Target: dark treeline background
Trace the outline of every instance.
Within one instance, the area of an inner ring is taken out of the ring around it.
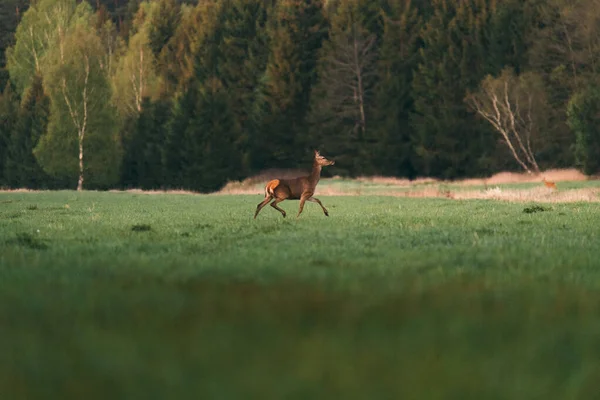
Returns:
[[[590,174],[599,172],[600,93],[596,68],[600,67],[600,0],[187,0],[89,0],[1,0],[0,11],[0,187],[75,188],[83,170],[82,186],[89,189],[124,188],[183,188],[201,191],[216,190],[229,180],[239,180],[268,168],[307,167],[314,147],[337,162],[323,173],[347,176],[376,174],[403,177],[429,176],[447,179],[487,175],[502,170],[521,169],[495,126],[477,113],[467,96],[476,95],[493,106],[490,87],[510,90],[511,102],[523,94],[516,113],[526,131],[527,144],[541,169],[576,166]],[[510,127],[510,114],[502,119]]]

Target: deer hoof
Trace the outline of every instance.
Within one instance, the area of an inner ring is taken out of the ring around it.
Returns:
[[[329,214],[326,210],[326,212],[324,212],[325,216],[327,216],[328,218]]]

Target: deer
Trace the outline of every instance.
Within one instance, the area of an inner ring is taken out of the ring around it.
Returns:
[[[544,178],[543,177],[542,181],[546,187],[552,189],[557,190],[556,184],[554,182],[548,181]]]
[[[285,219],[287,213],[277,205],[285,200],[300,200],[299,209],[297,219],[302,212],[306,201],[317,203],[322,209],[325,216],[329,216],[328,210],[323,205],[319,199],[312,196],[319,181],[322,167],[327,166],[334,165],[335,162],[326,158],[320,154],[318,150],[314,150],[314,159],[312,169],[310,175],[291,179],[274,179],[268,182],[265,187],[265,198],[262,202],[258,204],[254,216],[255,219],[263,207],[274,199],[270,205],[281,213]]]

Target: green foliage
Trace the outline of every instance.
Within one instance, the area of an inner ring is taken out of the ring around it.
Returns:
[[[150,5],[148,12],[148,37],[149,45],[155,57],[158,57],[164,47],[172,37],[180,20],[180,10],[179,3],[175,0],[160,0],[148,4]]]
[[[0,193],[0,314],[5,321],[0,346],[0,390],[7,398],[117,398],[126,393],[145,398],[383,398],[422,399],[447,397],[449,392],[457,398],[593,398],[600,390],[596,377],[600,333],[596,317],[600,307],[597,233],[600,219],[595,203],[553,204],[553,211],[525,214],[520,203],[346,196],[320,198],[332,211],[327,219],[316,204],[308,204],[300,220],[284,220],[271,208],[255,222],[251,215],[261,196],[228,196],[150,195],[63,191],[46,193]],[[283,208],[294,210],[298,202],[283,202]]]
[[[412,147],[410,142],[411,138],[410,112],[413,108],[413,98],[410,84],[413,79],[413,74],[418,62],[419,32],[421,28],[422,18],[411,0],[397,2],[390,2],[390,10],[384,14],[384,27],[377,68],[378,81],[375,90],[375,106],[373,111],[374,127],[372,136],[374,144],[370,147],[371,153],[370,165],[382,175],[391,176],[401,176],[414,177],[417,172],[411,162]]]
[[[193,182],[195,177],[189,176],[188,171],[191,165],[200,160],[194,153],[194,147],[195,138],[191,137],[187,134],[188,129],[195,114],[198,95],[197,90],[186,90],[184,94],[178,98],[172,108],[171,118],[167,121],[166,136],[162,152],[162,159],[164,167],[165,187],[183,189],[188,182]]]
[[[6,51],[10,46],[14,44],[14,34],[20,19],[20,15],[27,10],[29,3],[27,0],[5,0],[0,3],[0,94],[5,87],[10,75],[6,69]]]
[[[4,172],[5,182],[8,187],[15,188],[26,188],[35,189],[52,187],[53,181],[42,170],[34,156],[33,151],[42,136],[46,132],[49,113],[49,99],[44,92],[41,77],[37,76],[25,93],[19,109],[13,111],[17,121],[13,126],[7,143],[6,158],[6,168]]]
[[[322,11],[322,2],[317,0],[303,2],[291,1],[278,1],[270,16],[267,28],[269,36],[270,50],[264,74],[260,82],[260,96],[258,100],[256,118],[261,118],[258,122],[260,127],[251,138],[253,170],[259,170],[265,168],[297,167],[309,146],[317,144],[312,140],[306,140],[306,118],[309,108],[310,92],[316,80],[316,68],[317,52],[327,34],[326,25]]]
[[[484,76],[486,53],[483,39],[488,22],[489,6],[485,0],[437,0],[433,2],[434,12],[423,29],[422,34],[423,45],[420,49],[420,60],[412,84],[415,107],[412,115],[413,133],[412,143],[414,150],[414,164],[421,175],[449,178],[466,175],[470,171],[477,169],[477,160],[491,143],[478,123],[468,111],[462,100],[466,89],[475,87]]]
[[[115,111],[110,103],[111,87],[107,76],[101,62],[104,54],[100,38],[87,22],[91,14],[89,10],[81,13],[83,17],[72,26],[68,35],[64,36],[59,47],[54,48],[48,55],[49,66],[44,75],[44,84],[51,101],[48,131],[41,139],[35,150],[36,157],[46,172],[58,178],[76,182],[79,174],[78,146],[82,141],[84,150],[84,175],[87,187],[107,187],[117,182],[120,160],[120,145],[117,141]],[[79,7],[89,7],[83,2]]]
[[[600,173],[600,160],[598,156],[600,149],[600,87],[593,85],[575,94],[569,103],[567,112],[569,125],[576,135],[575,148],[576,159],[579,166],[585,174],[591,175]]]
[[[222,187],[227,181],[241,177],[241,155],[236,144],[234,118],[231,112],[228,94],[223,86],[216,80],[208,83],[207,87],[194,87],[183,96],[177,104],[173,113],[173,118],[169,125],[169,134],[164,158],[166,174],[168,178],[166,184],[172,188],[186,188],[202,192],[215,191]]]
[[[11,78],[21,96],[29,86],[36,75],[43,75],[43,70],[47,67],[46,60],[46,53],[51,49],[58,51],[58,39],[68,34],[69,27],[77,20],[89,18],[90,7],[86,2],[77,6],[75,0],[39,0],[25,12],[15,34],[15,45],[7,50],[7,64]]]
[[[18,106],[18,100],[10,84],[7,84],[2,93],[0,93],[0,187],[4,186],[6,183],[8,148],[11,138],[12,133],[16,124],[16,118]]]
[[[368,159],[369,150],[366,146],[369,132],[371,128],[370,121],[375,80],[377,49],[377,37],[365,28],[360,10],[358,0],[340,4],[330,18],[331,27],[328,38],[320,52],[318,71],[318,82],[312,94],[311,114],[312,132],[316,146],[335,156],[340,161],[330,169],[333,174],[355,175],[364,170]]]
[[[251,169],[251,141],[258,133],[260,127],[257,123],[257,104],[260,94],[258,87],[266,67],[268,55],[268,37],[265,28],[268,13],[271,7],[270,2],[262,0],[233,0],[224,2],[218,18],[218,25],[212,35],[212,40],[217,46],[209,46],[206,52],[201,48],[196,69],[196,78],[201,86],[207,87],[204,93],[213,93],[212,85],[217,82],[224,87],[219,93],[224,97],[216,102],[222,101],[233,119],[231,123],[232,133],[236,151],[240,157],[238,165],[247,174]]]
[[[181,7],[181,13],[180,22],[171,38],[161,52],[159,60],[161,67],[164,91],[174,97],[181,95],[194,76],[196,59],[201,48],[208,45],[207,41],[214,29],[220,9],[220,2],[201,2],[195,7]]]
[[[142,104],[142,110],[138,116],[133,117],[135,122],[130,127],[132,132],[127,132],[123,140],[124,152],[121,181],[125,187],[148,189],[157,189],[165,184],[163,162],[163,148],[168,121],[170,117],[170,104],[163,101],[152,102],[145,98]]]
[[[150,43],[150,35],[154,28],[152,24],[157,22],[152,18],[158,11],[159,3],[142,2],[134,20],[135,33],[130,37],[126,49],[118,61],[117,68],[113,77],[114,86],[113,95],[113,101],[122,117],[138,114],[142,111],[142,103],[145,98],[156,99],[159,95],[160,85],[157,70],[156,51]]]

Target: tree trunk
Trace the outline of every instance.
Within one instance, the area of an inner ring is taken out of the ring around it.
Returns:
[[[79,176],[77,188],[77,191],[82,191],[83,189],[84,176],[83,174],[84,170],[83,155],[83,138],[80,134],[79,141]]]
[[[85,58],[85,75],[84,86],[82,95],[83,105],[83,120],[80,131],[78,135],[79,141],[79,175],[78,186],[77,190],[80,191],[83,189],[84,174],[83,151],[83,143],[86,131],[87,126],[88,110],[88,95],[87,97],[88,82],[90,71],[89,59],[86,54]]]
[[[358,88],[358,94],[359,110],[361,121],[361,127],[362,133],[364,136],[366,128],[366,120],[364,106],[364,99],[361,63],[359,59],[357,38],[354,36],[354,59]]]

